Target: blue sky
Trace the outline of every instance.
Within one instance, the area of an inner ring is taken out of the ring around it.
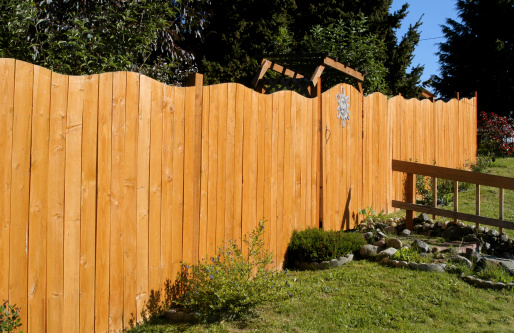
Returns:
[[[444,41],[442,30],[440,26],[446,23],[446,18],[451,18],[459,20],[455,8],[456,1],[452,0],[393,0],[391,11],[393,12],[401,8],[404,3],[409,3],[408,15],[402,22],[402,26],[397,32],[398,39],[404,35],[410,25],[415,23],[424,13],[422,20],[420,41],[414,52],[414,59],[412,63],[414,65],[420,64],[426,66],[422,77],[422,81],[429,79],[431,75],[435,75],[439,74],[438,58],[435,53],[439,51],[438,44]]]

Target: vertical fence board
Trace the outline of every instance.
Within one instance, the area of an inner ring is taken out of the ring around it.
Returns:
[[[138,111],[140,86],[139,81],[139,75],[135,73],[127,73],[126,101],[125,122],[125,140],[124,145],[125,149],[124,158],[123,181],[123,208],[122,212],[124,224],[123,227],[123,282],[124,303],[123,308],[123,327],[126,328],[130,327],[130,321],[136,319],[137,311],[136,303],[137,269],[137,190],[136,186],[137,180],[137,148],[138,126]]]
[[[34,66],[20,61],[16,61],[14,89],[13,134],[12,138],[11,203],[11,217],[9,249],[10,257],[9,268],[9,294],[8,298],[11,304],[16,304],[20,309],[21,324],[26,327],[28,318],[27,293],[27,274],[28,256],[27,252],[29,209],[30,156],[31,134],[31,122]]]
[[[169,280],[173,281],[175,277],[172,274],[172,245],[173,241],[172,234],[173,198],[173,156],[174,134],[174,97],[175,88],[165,85],[163,93],[163,139],[162,162],[162,197],[161,216],[162,220],[161,227],[161,264],[163,277],[163,281]]]
[[[235,222],[234,217],[234,206],[235,200],[234,196],[235,190],[235,133],[236,111],[236,84],[227,84],[227,113],[226,136],[225,182],[226,186],[225,218],[225,240],[234,239],[234,226]]]
[[[152,86],[152,100],[150,138],[150,185],[149,208],[149,286],[150,290],[158,291],[161,284],[161,203],[161,178],[162,156],[162,112],[163,90],[163,85],[157,81],[153,81]]]
[[[195,162],[196,156],[195,148],[197,135],[201,135],[201,133],[197,133],[196,124],[196,111],[199,106],[196,102],[196,86],[185,88],[186,92],[185,115],[184,124],[185,128],[184,149],[184,206],[183,229],[183,258],[185,262],[193,263],[197,256],[197,252],[194,248],[195,215],[198,213],[195,204],[195,200],[194,196],[197,192],[196,187],[196,181],[197,175]]]
[[[49,143],[48,192],[48,210],[47,243],[52,245],[47,247],[47,278],[47,303],[47,332],[63,332],[63,289],[64,269],[63,265],[64,251],[64,230],[65,168],[65,149],[67,95],[68,89],[68,76],[52,73],[50,116]],[[99,291],[96,287],[95,292]]]
[[[12,59],[0,59],[0,72],[4,74],[0,78],[0,89],[3,93],[0,96],[0,150],[3,155],[0,166],[0,242],[2,245],[2,250],[0,254],[0,284],[0,297],[7,300],[9,296],[9,280],[10,274],[9,270],[10,246],[11,208],[11,183],[12,167],[11,163],[12,159],[13,129],[13,111],[15,80],[15,61]]]
[[[65,232],[64,247],[64,330],[71,332],[79,332],[79,289],[80,259],[81,195],[81,171],[82,117],[84,102],[84,94],[86,77],[69,77],[68,109],[67,113],[66,146],[65,187],[65,224],[64,228]]]
[[[208,212],[207,247],[209,255],[214,255],[216,249],[217,211],[217,184],[216,180],[218,173],[218,124],[218,91],[217,86],[210,86],[210,103],[209,122],[209,168],[208,191]]]
[[[113,73],[112,126],[112,138],[111,203],[111,230],[110,253],[110,291],[109,310],[110,314],[109,331],[117,331],[123,328],[123,250],[123,238],[124,240],[123,226],[124,222],[122,213],[123,201],[123,178],[124,164],[125,142],[125,123],[127,74],[124,72]]]
[[[218,110],[217,108],[218,115],[217,160],[217,175],[216,180],[218,184],[216,192],[217,199],[216,216],[216,235],[215,242],[216,246],[220,246],[221,243],[225,236],[225,228],[228,223],[225,219],[226,195],[226,155],[227,133],[227,100],[228,96],[227,85],[217,85],[216,88],[218,92]]]
[[[81,208],[80,252],[80,332],[90,332],[94,331],[95,323],[94,316],[91,316],[95,309],[95,277],[96,215],[97,167],[97,127],[98,105],[98,75],[93,75],[86,78],[84,95],[83,124],[82,151]]]
[[[208,192],[209,170],[209,122],[210,108],[209,104],[210,94],[209,95],[210,88],[204,86],[203,91],[203,103],[202,110],[203,108],[202,127],[202,144],[201,187],[200,210],[199,256],[201,260],[206,255],[208,246],[207,242],[208,220]]]
[[[284,226],[284,201],[285,203],[284,194],[284,180],[285,140],[285,111],[286,113],[285,103],[286,91],[274,94],[279,98],[278,107],[278,130],[277,175],[277,217],[277,238],[276,243],[277,258],[276,262],[278,268],[282,268],[284,261],[281,250],[283,246],[286,230]]]
[[[245,88],[241,85],[236,85],[236,100],[235,119],[234,140],[235,144],[234,151],[234,215],[234,239],[240,239],[242,236],[242,207],[243,203],[242,199],[243,195],[242,189],[243,175],[243,153],[244,125],[244,115],[245,111],[244,104],[244,92]]]
[[[172,198],[173,198],[172,207],[172,276],[176,276],[180,269],[180,263],[183,259],[183,242],[184,186],[184,152],[185,130],[185,89],[181,88],[175,88],[174,111],[174,130],[173,153],[173,191]]]
[[[98,114],[98,125],[97,133],[98,151],[97,208],[96,243],[96,262],[95,283],[96,287],[95,300],[95,332],[107,332],[109,327],[109,282],[110,275],[109,271],[110,263],[110,248],[111,196],[110,192],[111,182],[111,167],[112,163],[111,159],[112,135],[112,103],[113,77],[112,73],[100,74],[99,81]]]
[[[46,302],[46,255],[47,237],[46,239],[48,199],[48,178],[49,122],[51,79],[51,71],[37,66],[34,69],[33,101],[32,112],[32,141],[31,148],[30,189],[28,247],[28,298],[29,314],[28,331],[36,331],[42,327],[46,327],[46,318],[45,314]]]
[[[265,140],[264,136],[265,128],[266,104],[266,100],[265,95],[255,94],[258,100],[257,119],[257,150],[256,157],[257,167],[256,173],[257,179],[256,183],[257,187],[256,196],[256,222],[264,217],[264,174],[265,152]]]
[[[279,101],[278,94],[272,94],[271,127],[271,159],[270,163],[271,167],[270,202],[271,207],[269,221],[270,241],[270,248],[273,252],[273,259],[274,263],[278,263],[278,252],[277,245],[279,228],[278,227],[278,147],[279,117]]]
[[[294,158],[294,185],[295,189],[294,206],[294,220],[295,218],[293,229],[304,229],[303,220],[301,217],[301,212],[305,211],[305,207],[301,207],[302,185],[302,165],[301,152],[305,150],[302,144],[302,138],[304,134],[302,130],[303,122],[303,115],[305,112],[302,107],[304,99],[302,96],[295,94],[296,98],[296,108],[293,108],[295,120],[295,136],[294,143],[295,141]]]
[[[149,217],[149,208],[150,146],[151,97],[152,85],[152,79],[142,75],[140,77],[140,88],[137,148],[137,248],[137,257],[136,261],[137,267],[136,285],[137,289],[136,294],[136,305],[137,309],[136,318],[138,322],[142,320],[141,313],[148,298],[149,290],[149,229],[148,225]]]
[[[264,237],[266,249],[274,253],[275,251],[272,244],[272,236],[271,232],[272,216],[271,218],[272,204],[271,200],[272,196],[271,192],[272,190],[272,139],[273,113],[273,97],[269,95],[261,96],[265,98],[265,105],[264,130],[263,134],[264,138],[264,156],[258,156],[264,160],[264,169],[260,172],[264,173],[263,180],[264,178],[263,201],[263,213],[261,217],[266,220],[265,226]]]

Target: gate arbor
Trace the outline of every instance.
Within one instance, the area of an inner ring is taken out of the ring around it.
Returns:
[[[266,57],[261,61],[261,67],[254,77],[252,85],[256,91],[263,93],[272,93],[279,90],[293,90],[307,97],[318,97],[319,141],[318,157],[319,203],[320,226],[323,226],[324,211],[326,216],[325,227],[330,229],[351,228],[351,219],[357,221],[357,216],[350,217],[351,213],[357,211],[359,207],[353,207],[361,200],[351,200],[352,196],[360,198],[360,186],[350,183],[362,180],[362,142],[364,135],[361,122],[362,114],[363,93],[362,84],[364,77],[361,73],[332,59],[325,54],[308,54],[304,55],[274,55]],[[321,74],[329,81],[340,82],[341,77],[351,78],[356,83],[357,89],[351,86],[341,87],[340,91],[331,90],[321,97]],[[348,107],[352,103],[352,118],[361,124],[357,127],[353,126],[345,126],[350,116]],[[268,69],[281,74],[279,78],[263,79]],[[352,156],[359,160],[343,166]],[[329,115],[330,110],[337,110],[336,119]]]

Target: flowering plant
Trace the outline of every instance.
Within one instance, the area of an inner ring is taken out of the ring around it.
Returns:
[[[494,113],[489,114],[483,111],[481,111],[477,130],[480,139],[479,142],[479,152],[484,155],[494,155],[494,151],[498,151],[505,155],[514,155],[514,119],[508,119],[510,118],[500,116]]]

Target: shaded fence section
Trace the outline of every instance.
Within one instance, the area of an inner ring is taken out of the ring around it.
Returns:
[[[11,59],[0,59],[0,227],[0,297],[20,306],[24,331],[73,332],[107,332],[127,328],[130,320],[141,320],[140,314],[151,291],[163,288],[165,281],[175,277],[181,261],[194,262],[208,254],[214,254],[222,239],[238,239],[250,232],[262,217],[266,219],[266,247],[274,252],[276,268],[282,266],[286,247],[293,230],[318,225],[321,215],[325,229],[353,228],[358,220],[358,209],[370,206],[377,210],[391,211],[393,199],[402,197],[402,178],[391,170],[391,158],[455,167],[472,160],[476,152],[476,101],[467,99],[447,103],[409,100],[398,97],[390,99],[378,93],[364,97],[354,87],[343,85],[350,98],[351,118],[344,128],[336,117],[340,85],[312,100],[287,91],[264,96],[235,83],[203,87],[200,74],[192,87],[170,87],[139,74],[122,72],[77,77],[60,75],[39,67]]]

